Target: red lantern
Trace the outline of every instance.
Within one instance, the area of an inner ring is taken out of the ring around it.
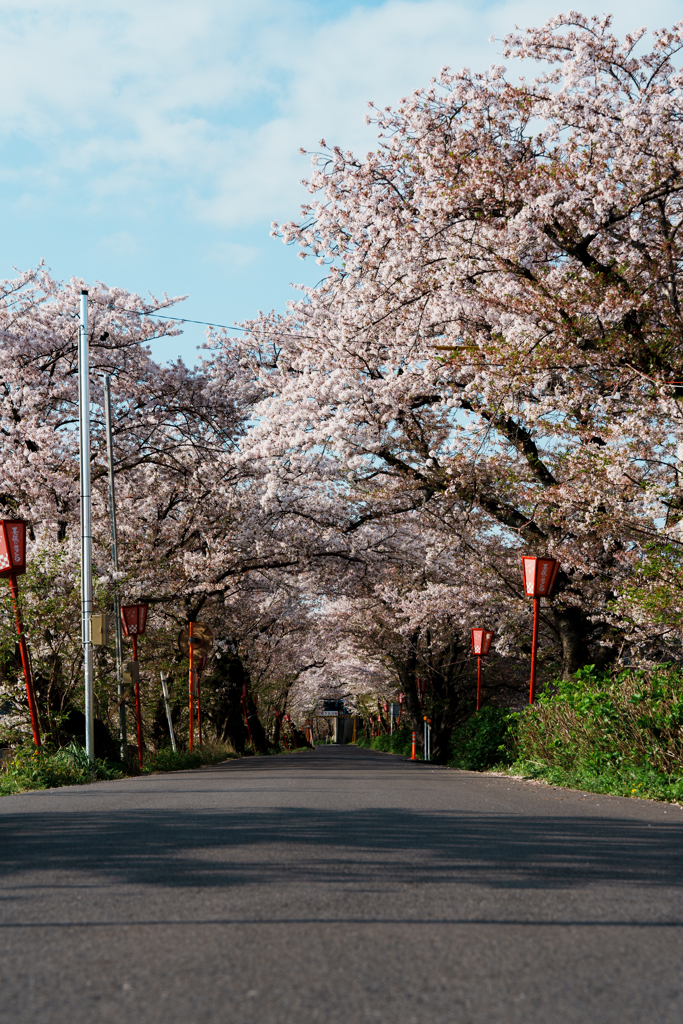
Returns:
[[[481,628],[471,628],[471,634],[472,654],[477,657],[478,663],[477,686],[476,711],[480,711],[481,697],[481,685],[482,657],[488,655],[494,635],[494,631]]]
[[[529,704],[533,704],[535,695],[535,677],[537,646],[538,618],[541,598],[551,596],[560,567],[559,561],[553,558],[530,556],[523,556],[521,567],[525,596],[533,598],[534,604],[534,612],[532,642]]]
[[[124,606],[121,607],[122,622],[124,633],[127,637],[136,637],[144,634],[145,630],[148,608],[148,604],[136,604],[138,605]]]
[[[489,653],[493,637],[494,637],[494,631],[478,628],[471,628],[472,655],[477,656],[484,656]]]
[[[525,596],[534,598],[551,596],[559,568],[559,561],[555,559],[530,556],[523,556],[522,561],[522,574],[525,592]]]
[[[0,524],[0,576],[6,577],[24,574],[26,570],[26,522],[22,520],[2,520]]]
[[[420,702],[420,706],[422,709],[424,696],[427,690],[428,686],[428,680],[418,677],[416,681]]]
[[[398,696],[399,708],[399,713],[397,725],[397,728],[399,728],[401,719],[402,711],[402,706],[404,702],[404,696],[405,696],[403,692],[399,692]]]

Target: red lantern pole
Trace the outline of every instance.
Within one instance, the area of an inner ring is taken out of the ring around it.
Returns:
[[[8,578],[13,604],[22,664],[25,680],[34,741],[37,748],[41,746],[38,716],[29,655],[20,614],[17,576],[26,573],[26,520],[0,520],[0,575]]]
[[[482,658],[489,654],[493,638],[495,634],[493,630],[482,628],[471,628],[471,634],[472,654],[477,657],[478,664],[477,679],[476,712],[479,712],[481,705],[481,688],[482,666]]]
[[[542,596],[550,597],[552,593],[560,565],[558,560],[551,558],[531,556],[523,556],[521,567],[525,596],[533,598],[534,604],[529,701],[530,705],[534,703],[535,697],[535,685],[540,603]]]
[[[538,628],[538,621],[540,602],[540,597],[534,597],[533,604],[534,609],[533,618],[532,648],[531,657],[531,668],[529,698],[529,704],[533,704],[535,697],[535,684],[536,664],[537,650]]]
[[[20,652],[29,706],[34,742],[38,749],[41,745],[39,723],[29,656],[24,634],[23,625],[20,614],[18,602],[18,583],[15,575],[11,574],[8,579],[13,602],[16,626],[19,639]]]
[[[135,695],[136,717],[137,738],[139,765],[141,769],[143,765],[143,740],[141,710],[139,679],[139,670],[135,680]],[[136,635],[132,633],[131,637],[133,649],[133,661],[138,663],[137,639]]]
[[[194,728],[194,627],[194,622],[190,622],[189,625],[189,751],[193,752]]]
[[[148,605],[143,604],[121,606],[121,622],[125,635],[132,640],[133,652],[133,661],[137,665],[138,661],[137,638],[145,633]],[[135,674],[135,692],[136,720],[139,767],[143,767],[143,732],[140,701],[139,670],[139,665]]]

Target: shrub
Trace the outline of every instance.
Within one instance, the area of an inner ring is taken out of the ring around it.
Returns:
[[[465,722],[454,730],[450,743],[449,766],[469,770],[482,770],[497,765],[506,765],[511,763],[514,757],[518,715],[506,708],[487,707],[474,714]]]
[[[544,696],[519,719],[518,755],[521,760],[536,761],[566,769],[572,768],[579,762],[596,771],[619,768],[625,764],[645,767],[665,775],[683,775],[683,681],[678,670],[664,666],[649,674],[641,671],[624,671],[615,676],[595,671],[593,665],[580,670],[570,681],[557,681],[552,695]]]
[[[224,744],[212,744],[208,743],[196,748],[192,752],[186,751],[179,751],[175,752],[170,748],[163,748],[145,758],[142,770],[145,774],[151,773],[179,771],[197,768],[203,765],[216,764],[237,756],[233,749]]]
[[[359,733],[357,741],[357,745],[363,747],[406,756],[410,756],[412,748],[412,731],[408,728],[403,728],[394,731],[393,735],[383,734],[377,737],[370,739],[366,737],[364,733]]]
[[[122,778],[124,774],[119,766],[99,759],[91,762],[88,758],[84,748],[75,742],[54,752],[43,748],[39,750],[32,747],[23,747],[15,750],[9,758],[3,760],[0,772],[0,795],[72,785],[85,784],[100,780]]]

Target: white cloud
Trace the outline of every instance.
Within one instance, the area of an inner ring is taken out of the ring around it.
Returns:
[[[129,231],[124,230],[103,236],[99,240],[99,248],[106,252],[116,255],[125,256],[133,256],[143,252],[144,248],[140,243]]]
[[[102,0],[96,5],[75,0],[0,0],[0,133],[5,139],[5,166],[0,178],[30,180],[31,193],[48,195],[78,184],[91,204],[167,204],[194,220],[230,228],[295,214],[302,193],[298,183],[309,167],[297,154],[298,147],[314,148],[320,137],[363,152],[375,144],[374,132],[362,125],[368,99],[391,104],[438,72],[442,65],[483,67],[498,59],[499,46],[486,41],[491,32],[499,37],[515,25],[538,24],[557,11],[560,3],[537,0],[477,5],[449,0],[398,0],[352,7],[334,19],[324,17],[324,4],[267,0],[196,0],[190,5],[184,0]],[[655,27],[672,23],[681,14],[675,3],[654,0],[647,7],[647,20]],[[636,27],[643,21],[642,5],[622,0],[617,20],[619,30]],[[600,7],[582,4],[587,13]],[[15,154],[6,141],[17,142]]]
[[[231,268],[242,268],[253,264],[261,256],[261,251],[258,247],[228,242],[222,242],[211,246],[206,256],[206,261]]]

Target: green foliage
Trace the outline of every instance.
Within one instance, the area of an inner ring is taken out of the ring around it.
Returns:
[[[3,760],[0,769],[0,795],[72,785],[81,785],[103,780],[123,778],[127,773],[122,767],[103,760],[89,761],[85,749],[79,744],[74,742],[56,751],[40,750],[27,746],[15,750],[9,758]],[[163,749],[145,759],[142,773],[188,770],[207,764],[214,764],[237,756],[231,749],[223,745],[206,744],[191,753],[187,752],[174,753],[171,749]]]
[[[679,545],[663,545],[654,543],[647,546],[636,578],[623,587],[618,602],[619,609],[636,620],[641,620],[643,616],[653,622],[677,631],[683,622],[683,552]]]
[[[683,802],[683,777],[667,776],[642,766],[623,764],[620,769],[604,768],[598,772],[589,765],[579,762],[572,768],[562,768],[556,765],[549,765],[520,759],[514,763],[510,769],[511,773],[541,779],[553,785],[572,788],[595,793],[600,793],[665,801]]]
[[[613,676],[588,666],[569,681],[557,681],[551,693],[541,697],[536,705],[517,718],[517,759],[510,770],[561,785],[627,796],[644,796],[656,799],[677,800],[683,798],[683,679],[680,670],[664,665],[649,673],[627,670]]]
[[[363,747],[406,756],[410,756],[412,749],[412,733],[410,729],[406,728],[394,731],[393,735],[382,734],[369,740],[363,733],[360,733],[357,740],[357,745]]]
[[[497,765],[506,765],[512,762],[514,755],[518,715],[504,708],[486,707],[474,714],[454,731],[451,740],[449,766],[469,770],[482,770]]]
[[[122,778],[123,774],[120,768],[106,761],[98,760],[90,762],[84,749],[76,742],[54,752],[30,747],[18,748],[8,760],[3,760],[0,772],[0,796],[31,790],[39,790],[63,786],[85,784],[100,780]]]
[[[145,758],[142,770],[144,774],[179,771],[197,768],[206,765],[219,763],[238,756],[231,748],[221,744],[204,744],[191,752],[187,751],[174,752],[171,748],[162,748],[154,754]]]
[[[544,696],[521,717],[518,738],[519,758],[571,769],[579,760],[596,771],[620,768],[624,763],[647,767],[666,775],[683,773],[683,681],[680,671],[664,666],[648,674],[641,671],[624,671],[615,676],[595,671],[594,666],[587,666],[568,681],[557,681],[552,694]]]

